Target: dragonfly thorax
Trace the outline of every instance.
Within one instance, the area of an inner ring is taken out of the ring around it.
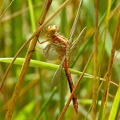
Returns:
[[[46,29],[46,35],[48,38],[49,39],[44,42],[48,41],[48,43],[46,47],[44,48],[43,53],[46,58],[46,59],[51,60],[59,59],[61,60],[66,54],[68,44],[69,46],[68,41],[68,39],[58,33],[58,26],[56,25],[50,25],[52,26],[48,26]]]

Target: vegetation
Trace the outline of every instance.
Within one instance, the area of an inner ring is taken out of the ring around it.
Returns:
[[[41,41],[48,39],[42,32],[40,33],[41,30],[45,31],[45,29],[47,26],[55,24],[59,27],[59,33],[69,39],[71,31],[72,26],[76,16],[80,0],[67,0],[63,7],[59,7],[66,1],[64,0],[53,0],[51,4],[47,4],[47,2],[52,0],[40,0],[14,1],[15,0],[9,1],[1,0],[0,7],[0,77],[0,84],[2,88],[0,90],[0,120],[11,120],[9,119],[16,120],[54,120],[58,119],[75,120],[108,120],[118,120],[120,117],[120,73],[119,75],[120,65],[119,49],[120,45],[119,43],[120,13],[120,4],[119,0],[110,1],[97,1],[83,0],[80,12],[81,12],[74,35],[74,41],[85,26],[87,30],[83,43],[80,45],[80,49],[71,57],[75,58],[74,62],[70,65],[72,77],[74,82],[74,86],[78,85],[75,93],[77,97],[78,103],[78,115],[76,113],[71,102],[67,108],[66,104],[71,96],[69,88],[66,77],[64,71],[62,73],[61,80],[58,86],[54,88],[50,87],[53,76],[60,63],[59,60],[50,61],[46,60],[42,52],[42,51],[46,44],[40,44]],[[3,83],[4,76],[9,64],[11,63],[15,55],[24,43],[25,43],[24,47],[21,51],[9,72]],[[67,110],[65,112],[63,115],[63,108]],[[24,67],[21,65],[24,64]],[[46,8],[46,4],[48,7]]]

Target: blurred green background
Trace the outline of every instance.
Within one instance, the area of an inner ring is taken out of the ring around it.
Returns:
[[[30,120],[37,119],[37,115],[39,120],[56,120],[60,114],[70,94],[69,89],[66,78],[64,72],[63,72],[60,84],[55,88],[50,88],[51,81],[56,69],[52,63],[56,64],[60,64],[60,60],[50,61],[46,60],[42,54],[42,50],[45,46],[41,45],[38,43],[34,52],[32,59],[38,61],[42,61],[50,63],[46,68],[44,62],[42,69],[40,66],[36,67],[29,67],[21,91],[19,98],[16,105],[12,119],[15,120]],[[36,30],[43,6],[45,1],[41,0],[19,0],[12,3],[0,20],[0,60],[1,58],[0,66],[0,83],[2,83],[2,79],[5,72],[8,66],[8,64],[11,60],[9,58],[13,58],[16,53],[19,49],[32,34]],[[97,48],[98,50],[98,57],[97,55],[98,62],[98,66],[99,70],[98,74],[100,78],[104,78],[107,71],[108,67],[109,60],[112,47],[112,43],[116,25],[118,18],[118,12],[120,8],[120,0],[113,0],[110,9],[109,19],[106,23],[106,16],[108,12],[108,5],[110,1],[105,1],[101,0],[99,3],[99,12],[98,10],[99,18],[98,20],[99,24],[99,40]],[[84,40],[78,52],[73,57],[77,57],[77,61],[75,61],[73,69],[82,72],[85,66],[88,59],[94,48],[95,11],[94,0],[83,0],[80,18],[79,19],[74,37],[76,38],[80,32],[84,27],[87,27],[87,32]],[[76,93],[78,99],[79,107],[79,112],[80,113],[76,114],[73,108],[72,101],[65,115],[65,120],[78,120],[91,119],[92,91],[93,69],[94,57],[90,63],[88,67],[86,72],[88,75],[82,79],[82,81],[77,90]],[[55,24],[59,27],[59,33],[63,35],[67,38],[71,37],[70,36],[70,31],[74,20],[76,15],[77,9],[79,4],[79,0],[75,0],[71,2],[54,17],[45,27]],[[4,119],[7,106],[10,99],[13,93],[16,82],[19,75],[22,63],[18,61],[19,65],[15,64],[10,71],[5,83],[1,94],[0,95],[0,120]],[[118,55],[114,60],[113,68],[112,72],[111,81],[114,81],[110,85],[109,95],[108,102],[107,110],[105,118],[108,119],[115,96],[116,92],[118,89],[118,85],[120,81],[120,73],[119,75],[120,67],[120,59]],[[65,0],[53,0],[51,6],[47,15],[46,19],[53,14],[64,1]],[[98,119],[101,111],[100,106],[104,89],[101,79],[99,83],[100,88],[98,96],[97,115]],[[4,10],[7,8],[11,1],[12,0],[0,0],[0,15],[2,15]],[[28,45],[22,51],[19,56],[23,61],[27,51]],[[76,83],[80,75],[81,74],[72,74],[73,81]],[[120,45],[119,41],[120,37],[119,35],[116,47],[116,54],[118,50],[119,52]],[[41,34],[38,41],[46,40],[48,38]],[[104,33],[103,29],[107,23],[106,36],[104,39]],[[116,120],[120,117],[120,111],[117,111]],[[3,63],[2,58],[8,58],[8,62]],[[102,37],[100,36],[103,31]],[[34,64],[38,65],[36,62]]]

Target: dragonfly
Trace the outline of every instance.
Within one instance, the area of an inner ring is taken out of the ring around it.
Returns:
[[[58,26],[56,25],[50,25],[52,26],[48,26],[45,31],[46,31],[45,35],[48,39],[44,41],[40,42],[40,44],[42,44],[46,42],[48,42],[47,46],[43,49],[43,53],[46,59],[51,60],[60,59],[61,61],[60,65],[56,71],[54,75],[51,83],[51,87],[53,87],[57,85],[61,79],[61,76],[63,68],[64,66],[64,68],[69,85],[70,91],[71,92],[73,91],[74,87],[71,75],[69,68],[69,65],[80,46],[82,42],[84,39],[84,37],[86,33],[86,28],[85,28],[81,31],[79,35],[76,39],[75,41],[70,44],[68,39],[58,33]],[[78,110],[78,104],[76,95],[74,94],[72,99],[73,101],[73,105],[76,112],[77,114]]]

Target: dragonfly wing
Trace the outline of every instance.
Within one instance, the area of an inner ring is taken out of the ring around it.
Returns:
[[[86,34],[86,26],[80,33],[78,37],[76,39],[72,44],[69,51],[68,52],[69,60],[70,64],[73,60],[74,56],[77,52],[80,47],[82,42],[83,42],[85,34]]]
[[[59,56],[59,55],[52,44],[48,44],[43,50],[43,53],[46,59],[50,60],[54,60],[58,58]]]
[[[56,71],[53,77],[51,84],[51,88],[55,87],[56,86],[57,86],[61,79],[62,69],[63,71],[63,66],[65,58],[65,55],[62,60],[60,65]]]

